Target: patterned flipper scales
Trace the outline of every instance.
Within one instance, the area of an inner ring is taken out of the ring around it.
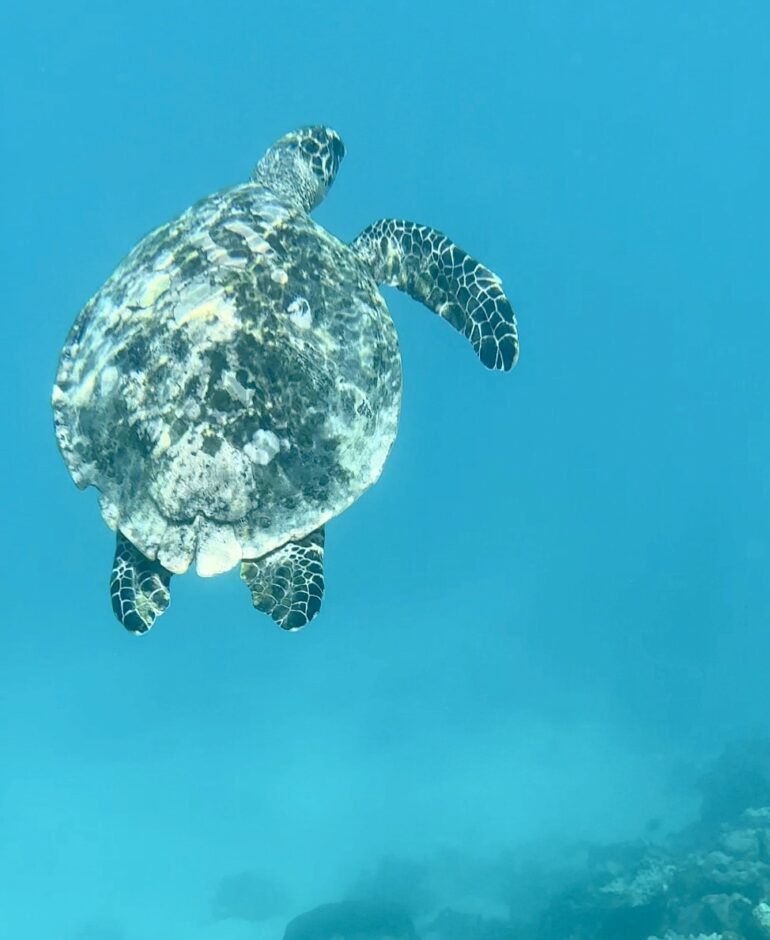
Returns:
[[[519,349],[515,314],[503,291],[500,279],[491,271],[460,248],[441,232],[426,226],[403,220],[387,219],[375,222],[361,233],[351,246],[369,266],[376,281],[399,288],[437,313],[468,339],[484,365],[492,369],[509,370],[516,364]]]
[[[270,615],[279,626],[288,631],[298,630],[314,618],[320,609],[324,588],[323,558],[324,548],[324,529],[320,528],[300,541],[289,542],[280,548],[258,559],[241,562],[241,577],[251,592],[253,607]]]
[[[131,544],[122,534],[118,531],[110,585],[113,610],[119,621],[132,633],[139,634],[147,632],[153,625],[156,619],[167,609],[170,599],[169,588],[171,573],[158,562],[148,559]]]

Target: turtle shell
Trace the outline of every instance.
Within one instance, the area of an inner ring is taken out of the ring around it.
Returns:
[[[174,573],[183,573],[195,559],[199,574],[218,574],[246,558],[258,558],[290,540],[304,537],[346,508],[378,478],[396,433],[400,401],[401,371],[397,337],[388,310],[365,263],[349,248],[300,211],[282,206],[267,190],[252,182],[205,199],[140,242],[81,311],[62,352],[53,398],[58,443],[75,483],[100,490],[102,514],[110,527],[121,531],[141,552]]]

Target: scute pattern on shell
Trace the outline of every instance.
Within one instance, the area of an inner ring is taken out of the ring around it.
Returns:
[[[142,553],[181,574],[196,556],[199,574],[214,574],[308,534],[348,506],[377,479],[395,435],[399,411],[401,374],[397,339],[389,314],[366,265],[347,247],[303,214],[284,207],[253,181],[206,199],[141,241],[81,312],[64,349],[54,392],[55,421],[60,448],[77,484],[101,490],[103,517],[112,528],[119,528]]]

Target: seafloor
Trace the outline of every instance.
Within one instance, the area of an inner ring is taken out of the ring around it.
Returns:
[[[770,741],[760,740],[733,745],[701,773],[695,784],[700,796],[700,815],[685,827],[665,834],[654,820],[638,840],[612,844],[567,844],[512,849],[489,861],[463,865],[460,853],[438,853],[430,862],[391,858],[381,860],[340,898],[294,916],[285,928],[284,940],[761,940],[770,938]],[[214,895],[214,919],[259,922],[283,903],[278,888],[249,872],[223,879]],[[453,878],[465,901],[446,904],[446,888]],[[466,902],[469,893],[475,896],[474,904]]]

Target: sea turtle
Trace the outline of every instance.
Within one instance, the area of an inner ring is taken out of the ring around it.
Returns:
[[[396,434],[400,406],[401,368],[397,334],[377,285],[394,285],[432,309],[468,338],[485,367],[511,370],[519,355],[515,316],[498,277],[434,228],[392,218],[375,222],[346,245],[309,218],[334,180],[345,151],[340,135],[326,126],[310,126],[286,134],[269,148],[245,183],[203,199],[175,219],[150,233],[134,248],[80,313],[64,346],[52,395],[58,446],[77,486],[98,488],[102,516],[118,537],[110,584],[113,612],[130,632],[145,633],[168,605],[170,579],[195,563],[200,576],[218,575],[239,563],[254,604],[287,630],[300,629],[319,612],[323,591],[324,526],[377,480]]]

